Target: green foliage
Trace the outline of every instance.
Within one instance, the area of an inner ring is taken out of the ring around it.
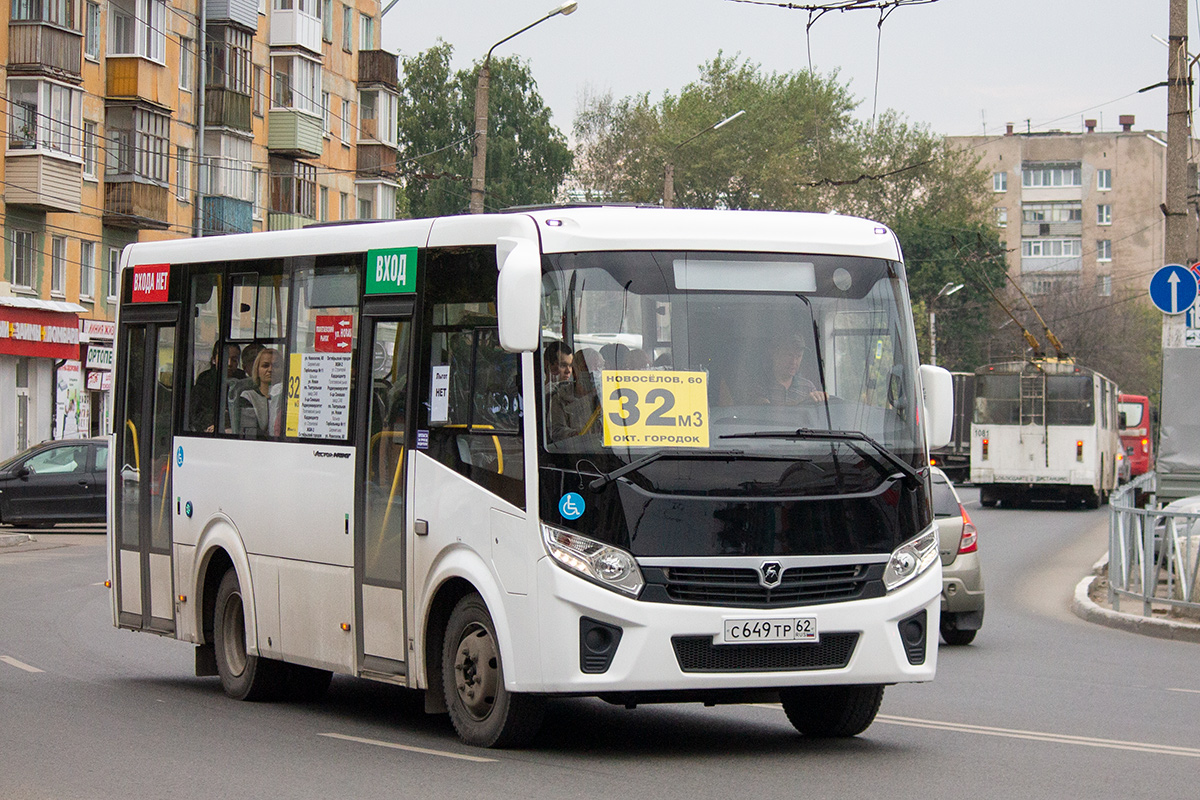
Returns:
[[[469,205],[475,94],[479,64],[469,70],[451,71],[452,46],[442,41],[418,55],[400,59],[403,72],[399,110],[400,162],[405,168],[405,201],[411,216],[422,217],[464,213]],[[527,63],[516,57],[494,59],[490,62],[488,147],[485,206],[488,210],[550,202],[571,167],[572,158],[562,133],[554,127]]]

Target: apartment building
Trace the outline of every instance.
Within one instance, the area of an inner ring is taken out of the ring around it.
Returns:
[[[0,459],[47,438],[107,432],[111,416],[111,374],[119,258],[124,246],[137,241],[294,228],[318,221],[394,217],[397,189],[397,57],[379,49],[381,13],[379,0],[10,0],[10,19],[0,35],[0,63],[5,64],[5,146],[0,158],[0,211],[4,232],[3,274],[0,283]]]
[[[1134,130],[1134,116],[1121,115],[1119,131],[1099,131],[1095,120],[1086,120],[1084,133],[1051,132],[1015,133],[1011,123],[1003,136],[955,136],[948,141],[981,156],[980,166],[988,171],[997,224],[1010,256],[1010,272],[1031,295],[1081,290],[1102,297],[1145,288],[1151,274],[1164,264],[1165,219],[1161,207],[1165,199],[1166,165],[1166,132]],[[1195,186],[1195,164],[1190,165],[1191,186]],[[1194,224],[1190,252],[1196,252]],[[1195,223],[1196,210],[1193,205],[1188,212]]]

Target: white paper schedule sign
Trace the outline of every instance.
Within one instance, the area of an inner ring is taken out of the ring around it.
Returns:
[[[430,413],[430,420],[431,424],[443,423],[448,422],[449,389],[450,367],[446,366],[433,366],[432,371]]]
[[[343,439],[349,435],[349,405],[351,374],[351,356],[327,353],[291,354],[291,372],[288,389],[287,435],[304,438]]]

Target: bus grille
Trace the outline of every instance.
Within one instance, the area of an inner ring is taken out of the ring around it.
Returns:
[[[738,607],[790,607],[837,602],[883,595],[882,564],[851,564],[834,566],[796,567],[785,570],[778,585],[770,588],[761,585],[758,572],[749,568],[665,567],[660,570],[645,570],[648,584],[660,582],[665,590],[665,598],[655,597],[656,592],[644,598],[676,603]]]
[[[715,645],[711,636],[672,636],[672,642],[680,669],[684,672],[751,672],[812,670],[845,668],[855,649],[859,636],[857,632],[822,633],[819,643],[783,643]]]

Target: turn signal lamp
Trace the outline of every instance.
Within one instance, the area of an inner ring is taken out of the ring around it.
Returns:
[[[1077,461],[1083,462],[1083,444],[1084,444],[1082,440],[1076,440],[1076,446],[1077,450],[1076,451]]]
[[[1143,453],[1148,453],[1148,438],[1143,438],[1141,441]]]

